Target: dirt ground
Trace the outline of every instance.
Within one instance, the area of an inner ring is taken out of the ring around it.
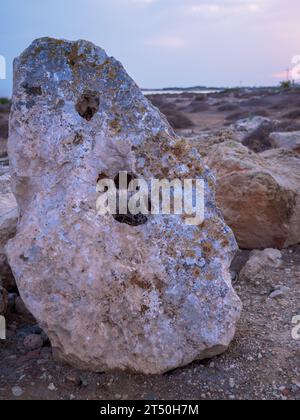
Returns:
[[[244,281],[238,274],[249,256],[249,251],[240,251],[233,264],[232,269],[236,274],[234,284],[244,306],[235,339],[226,353],[213,359],[194,363],[161,376],[145,376],[117,372],[97,374],[75,370],[69,366],[58,363],[53,359],[50,343],[45,342],[43,350],[28,352],[24,349],[23,342],[26,335],[40,330],[32,317],[10,313],[7,317],[7,340],[0,342],[0,399],[31,399],[150,400],[186,400],[237,399],[300,400],[300,340],[292,339],[292,318],[300,314],[300,245],[283,251],[284,264],[279,268],[266,268],[262,274],[261,279],[253,283]],[[150,97],[150,99],[165,112],[177,130],[182,133],[187,131],[196,133],[205,129],[219,128],[227,125],[243,116],[259,113],[281,121],[288,131],[300,125],[300,93],[262,90],[260,92],[230,91],[223,94],[212,94],[205,97],[186,94],[179,96]],[[283,296],[273,299],[269,296],[279,284],[288,287]],[[1,155],[5,156],[4,146],[2,144]]]
[[[261,281],[253,284],[236,279],[235,287],[244,304],[244,308],[235,339],[228,351],[224,354],[211,360],[202,361],[160,376],[148,377],[117,372],[99,374],[77,371],[68,366],[57,363],[53,360],[50,347],[45,347],[40,351],[24,354],[22,347],[22,332],[35,321],[21,319],[12,315],[8,319],[8,340],[0,343],[0,399],[59,399],[160,400],[172,400],[249,399],[300,400],[300,342],[292,338],[292,318],[300,313],[300,246],[284,251],[284,265],[276,269],[269,269],[264,272]],[[290,289],[286,295],[277,299],[269,299],[270,294],[280,283]],[[235,269],[238,271],[248,253],[242,252],[238,258]],[[12,390],[18,386],[23,394],[16,398]]]

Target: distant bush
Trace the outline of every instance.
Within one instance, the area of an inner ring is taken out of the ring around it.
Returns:
[[[6,105],[10,103],[9,99],[5,98],[0,98],[0,105]]]
[[[251,115],[251,113],[247,111],[242,110],[238,110],[238,111],[232,113],[227,116],[226,119],[229,122],[235,122],[239,120],[240,119],[249,118]]]
[[[177,111],[171,111],[173,112],[169,112],[165,113],[166,116],[171,126],[175,129],[186,129],[194,126],[193,122],[189,119],[187,115],[186,116],[183,112]]]
[[[293,85],[292,81],[288,80],[286,81],[284,81],[280,82],[280,87],[283,89],[291,89]]]
[[[216,109],[220,112],[231,112],[235,111],[239,109],[239,106],[235,104],[229,103],[225,103],[223,104]]]

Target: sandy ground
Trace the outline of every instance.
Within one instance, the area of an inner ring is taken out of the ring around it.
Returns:
[[[228,351],[217,358],[196,363],[161,376],[149,377],[116,372],[99,374],[77,371],[70,367],[53,361],[50,343],[46,343],[41,351],[26,352],[23,345],[24,336],[38,329],[33,318],[10,313],[7,318],[8,336],[6,341],[0,341],[0,399],[98,399],[124,400],[139,399],[145,400],[176,399],[206,400],[213,399],[249,399],[300,400],[300,341],[292,338],[292,318],[300,314],[300,245],[283,251],[284,263],[279,269],[268,268],[263,272],[261,280],[255,283],[246,282],[237,275],[249,256],[248,250],[240,251],[231,268],[236,272],[235,287],[243,303],[244,308],[235,339]],[[202,130],[222,127],[244,116],[262,114],[279,120],[287,131],[300,127],[300,93],[271,90],[250,91],[229,91],[223,94],[212,94],[207,96],[183,94],[179,97],[169,95],[150,98],[167,116],[179,133],[196,133]],[[290,288],[281,298],[271,299],[270,295],[279,284]],[[5,156],[5,141],[1,140],[2,156]],[[0,123],[6,118],[2,112]]]

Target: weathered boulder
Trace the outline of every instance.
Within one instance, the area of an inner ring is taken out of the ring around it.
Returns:
[[[7,245],[7,254],[24,302],[48,335],[57,357],[79,367],[96,371],[119,369],[152,374],[164,372],[197,360],[213,356],[226,350],[234,335],[241,308],[241,304],[231,285],[229,266],[237,247],[232,232],[225,224],[214,202],[215,179],[202,162],[199,154],[174,134],[166,120],[148,101],[120,64],[101,49],[86,41],[70,42],[46,38],[37,40],[14,62],[14,89],[8,146],[14,192],[21,212],[17,234]],[[111,215],[101,216],[96,213],[96,182],[104,177],[115,179],[121,170],[140,178],[204,178],[205,184],[206,218],[201,226],[186,225],[183,215],[149,215],[135,225]]]
[[[240,278],[244,280],[253,282],[257,280],[260,280],[263,275],[265,270],[269,268],[279,268],[283,263],[282,254],[279,250],[275,249],[266,249],[262,251],[256,250],[252,252],[249,259],[243,268],[240,273]]]
[[[240,133],[242,141],[244,139],[255,132],[260,128],[263,126],[267,126],[273,121],[268,118],[260,116],[253,116],[255,117],[244,118],[246,119],[241,119],[234,123],[231,128],[235,130]]]
[[[275,149],[257,154],[237,142],[229,141],[213,147],[205,160],[217,176],[217,201],[224,215],[226,221],[233,230],[241,248],[249,249],[272,248],[280,249],[300,242],[300,157],[291,152],[280,149]]]
[[[296,132],[282,132],[284,133],[277,132],[271,133],[270,136],[272,147],[277,148],[282,148],[284,149],[293,151],[299,154],[300,154],[300,132],[298,131]]]

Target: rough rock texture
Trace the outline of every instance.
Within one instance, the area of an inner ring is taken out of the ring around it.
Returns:
[[[248,261],[243,268],[240,273],[240,278],[247,281],[254,281],[261,277],[262,272],[270,268],[279,268],[283,263],[282,254],[279,250],[275,249],[266,249],[262,251],[256,250],[252,252],[250,257]]]
[[[233,230],[241,248],[249,249],[270,248],[276,248],[280,249],[300,242],[300,157],[293,153],[282,149],[275,149],[258,154],[254,153],[239,143],[230,141],[215,146],[211,149],[206,161],[217,177],[217,201],[223,212],[226,221]]]
[[[229,127],[239,136],[239,140],[243,142],[250,138],[254,135],[260,130],[271,125],[274,127],[274,124],[276,127],[277,122],[265,117],[260,116],[248,117],[250,118],[241,119],[237,121]]]
[[[14,88],[9,141],[8,145],[14,193],[18,202],[20,213],[17,236],[8,243],[7,252],[23,300],[48,335],[57,357],[79,367],[100,371],[123,369],[150,374],[161,373],[203,358],[210,357],[226,350],[234,335],[236,323],[240,315],[241,304],[231,285],[229,266],[236,249],[236,243],[231,230],[227,227],[214,203],[215,179],[203,164],[197,151],[187,147],[186,143],[175,135],[165,119],[148,101],[117,60],[108,57],[103,50],[86,41],[70,42],[46,38],[35,41],[14,63]],[[206,218],[202,226],[188,226],[182,216],[151,215],[145,223],[137,226],[118,222],[112,215],[98,216],[95,211],[97,179],[104,176],[114,179],[120,170],[126,170],[134,176],[148,178],[190,178],[201,177],[205,178]]]
[[[2,105],[0,103],[0,171],[1,169],[1,162],[6,156],[7,158],[7,148],[8,128],[8,121],[10,109],[10,104]]]
[[[8,240],[14,236],[16,232],[17,225],[18,219],[18,209],[16,201],[14,195],[11,193],[0,194],[0,253],[2,256],[5,252],[4,248]]]
[[[299,154],[300,154],[300,133],[298,130],[297,132],[271,133],[270,136],[271,143],[273,147],[277,148],[281,148],[293,151]]]
[[[189,143],[192,147],[196,148],[202,157],[202,158],[206,158],[210,153],[214,146],[228,141],[237,141],[237,142],[241,141],[241,137],[239,132],[233,129],[229,128],[218,129],[205,131],[196,135],[192,135],[187,138]]]
[[[0,241],[0,285],[1,285],[8,289],[15,287],[15,282],[10,269],[7,263],[7,260],[5,252],[5,246],[10,238],[12,238],[16,233],[18,218],[18,212],[17,203],[15,198],[11,191],[11,179],[7,168],[0,167]]]

